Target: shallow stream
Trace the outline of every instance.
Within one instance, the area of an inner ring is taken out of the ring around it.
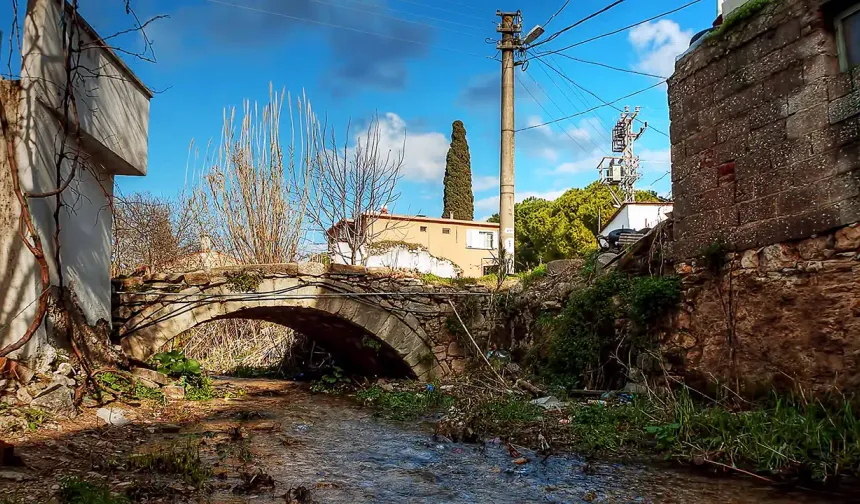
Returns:
[[[748,479],[707,476],[693,472],[647,465],[588,462],[574,455],[552,456],[547,459],[526,450],[520,452],[530,462],[519,465],[503,445],[489,443],[484,446],[436,441],[428,424],[391,422],[378,418],[372,411],[356,405],[347,399],[309,393],[292,384],[277,385],[278,406],[262,413],[263,421],[276,427],[259,430],[250,425],[248,441],[255,464],[273,477],[280,489],[302,485],[310,489],[316,502],[325,503],[563,503],[606,502],[727,503],[834,502],[817,495],[782,492]],[[212,502],[284,502],[262,494],[237,500],[227,491],[213,494]]]

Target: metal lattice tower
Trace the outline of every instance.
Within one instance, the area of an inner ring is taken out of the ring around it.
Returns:
[[[639,139],[647,127],[647,121],[638,132],[633,132],[633,126],[641,108],[637,106],[631,115],[630,110],[626,105],[612,132],[612,151],[620,156],[607,156],[602,159],[598,166],[600,182],[613,188],[612,195],[618,205],[635,201],[635,182],[640,178],[639,167],[639,157],[635,155],[634,148],[635,141]]]

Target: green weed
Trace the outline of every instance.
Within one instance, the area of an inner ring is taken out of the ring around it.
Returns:
[[[92,483],[76,477],[67,477],[60,480],[59,501],[63,504],[127,504],[130,502],[125,497],[112,494],[107,487],[101,484]]]
[[[252,272],[240,271],[240,272],[227,273],[227,281],[226,285],[229,290],[233,292],[255,292],[259,286],[263,278],[261,274]]]
[[[27,423],[28,429],[32,431],[38,430],[45,422],[49,417],[48,413],[40,409],[32,407],[23,409],[21,411],[23,418]]]
[[[387,416],[395,420],[407,420],[414,419],[427,414],[449,408],[454,403],[454,397],[440,392],[436,386],[429,390],[423,392],[401,391],[385,391],[381,387],[375,386],[359,392],[356,397],[366,404],[377,407]]]
[[[166,474],[180,475],[186,483],[200,488],[211,475],[211,471],[203,462],[200,457],[199,442],[195,440],[188,440],[184,442],[161,447],[162,449],[134,455],[129,460],[131,467],[137,469],[154,471]]]
[[[150,360],[157,365],[157,370],[162,373],[175,377],[190,376],[199,376],[203,372],[199,361],[192,359],[188,359],[182,351],[173,350],[175,351],[163,352],[153,355]]]
[[[546,264],[541,264],[533,269],[516,274],[520,278],[523,288],[527,288],[534,283],[546,277],[547,275],[547,268]]]
[[[138,382],[132,384],[130,379],[122,375],[111,372],[106,372],[97,374],[96,379],[101,386],[119,394],[138,400],[163,400],[163,395],[159,389],[147,387]]]
[[[192,401],[206,401],[218,397],[218,392],[214,387],[211,378],[203,376],[198,377],[183,377],[183,380],[185,388],[185,399]]]

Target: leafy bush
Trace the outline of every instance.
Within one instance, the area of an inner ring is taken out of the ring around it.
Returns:
[[[537,281],[547,276],[547,268],[546,264],[541,264],[533,269],[526,271],[522,272],[517,275],[520,279],[524,288],[525,288]]]
[[[202,371],[199,361],[192,359],[188,359],[183,352],[175,350],[174,351],[164,352],[154,355],[151,359],[157,366],[158,371],[173,377],[191,376],[192,377],[201,375]]]
[[[139,400],[149,399],[150,400],[160,400],[164,397],[159,389],[147,387],[136,381],[132,386],[132,381],[121,374],[116,374],[112,372],[106,372],[97,374],[96,379],[101,386],[109,389],[114,392]]]
[[[569,387],[587,382],[591,385],[603,384],[612,378],[613,366],[609,365],[613,354],[635,356],[648,345],[647,334],[652,325],[678,304],[681,298],[680,280],[676,277],[638,277],[628,278],[616,272],[611,272],[597,279],[589,286],[573,292],[560,316],[554,321],[547,354],[547,369],[555,383]],[[618,330],[617,322],[624,319],[630,320],[630,339]]]

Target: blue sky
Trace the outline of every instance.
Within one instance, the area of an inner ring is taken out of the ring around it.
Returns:
[[[141,19],[162,13],[171,17],[153,22],[147,32],[153,42],[157,64],[126,59],[143,81],[158,92],[151,102],[148,176],[142,178],[120,177],[117,183],[125,194],[141,190],[172,197],[183,188],[191,139],[201,144],[218,139],[225,107],[240,106],[243,99],[266,101],[270,83],[295,95],[306,93],[318,113],[343,134],[348,120],[361,124],[379,112],[385,142],[398,149],[406,133],[405,164],[397,213],[441,214],[442,179],[452,120],[464,121],[471,151],[477,218],[491,215],[497,209],[499,153],[499,63],[492,60],[496,49],[484,39],[495,39],[496,9],[523,9],[524,30],[545,22],[565,0],[500,1],[432,0],[131,0]],[[619,115],[616,110],[606,107],[574,119],[516,134],[516,189],[519,199],[533,195],[554,198],[568,188],[585,186],[596,178],[596,161],[609,150],[608,129]],[[675,55],[685,50],[692,34],[710,25],[715,16],[715,1],[704,1],[654,22],[571,49],[565,53],[576,58],[659,75],[670,75]],[[516,124],[518,128],[569,115],[601,104],[594,96],[573,89],[553,70],[533,59],[525,72],[517,71]],[[627,0],[615,8],[567,32],[539,49],[555,49],[620,28],[682,5],[688,0]],[[608,101],[652,85],[659,80],[556,57],[547,61],[581,86]],[[669,170],[669,139],[654,130],[645,133],[638,145],[644,161],[640,188],[647,188]],[[79,0],[84,15],[102,35],[130,26],[121,0]],[[669,133],[665,84],[616,105],[642,106],[641,118],[660,131]],[[546,36],[611,3],[607,0],[574,0],[548,25]],[[11,23],[11,8],[0,7],[3,30]],[[668,175],[653,186],[659,193],[669,192]],[[141,40],[127,37],[121,43],[136,50]]]

